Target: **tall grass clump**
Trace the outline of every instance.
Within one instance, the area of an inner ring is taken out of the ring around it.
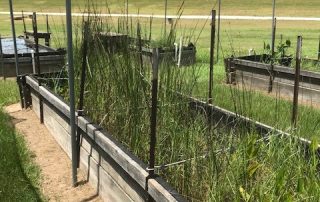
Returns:
[[[169,61],[165,59],[160,63],[159,72],[158,110],[156,158],[156,172],[170,183],[182,196],[191,201],[258,201],[311,200],[320,198],[317,169],[318,161],[315,152],[315,146],[308,151],[293,140],[270,134],[270,138],[262,138],[253,132],[249,132],[239,127],[230,128],[221,123],[209,127],[207,116],[190,109],[187,96],[191,96],[198,84],[198,80],[202,67],[198,65],[190,67],[178,68]],[[77,79],[76,89],[79,91],[80,70],[82,58],[84,21],[88,22],[88,54],[85,59],[87,63],[87,79],[85,83],[85,113],[97,123],[108,131],[120,142],[147,164],[148,163],[150,123],[151,83],[151,64],[146,57],[141,63],[139,52],[129,39],[139,37],[133,32],[128,32],[128,28],[135,30],[138,22],[128,22],[127,18],[122,18],[117,21],[109,18],[89,17],[80,22],[75,26],[76,32],[74,43],[75,63]],[[121,41],[119,46],[115,50],[106,45],[102,32],[116,32],[128,34]],[[241,99],[243,103],[250,102],[246,96],[240,97],[234,94],[235,99]],[[236,109],[247,110],[242,105]]]

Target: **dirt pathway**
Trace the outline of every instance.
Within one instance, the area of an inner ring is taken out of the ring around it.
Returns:
[[[84,172],[80,171],[78,175],[79,186],[75,188],[71,187],[72,181],[71,176],[71,161],[65,153],[56,142],[44,125],[40,124],[39,120],[33,111],[29,109],[27,110],[21,110],[20,104],[14,104],[5,108],[5,110],[12,118],[12,122],[16,128],[25,138],[28,148],[35,154],[35,162],[40,166],[42,175],[41,184],[42,193],[51,201],[102,201],[100,197],[98,197],[96,192],[86,181],[86,175]]]

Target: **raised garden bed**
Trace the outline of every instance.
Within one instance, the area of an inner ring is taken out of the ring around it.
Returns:
[[[225,60],[225,66],[227,77],[227,83],[234,84],[242,84],[246,86],[246,87],[259,89],[265,91],[269,90],[271,71],[271,64],[262,63],[264,56],[248,56],[236,58],[229,58]],[[313,103],[320,103],[320,73],[303,70],[301,70],[300,75],[299,98],[301,101],[305,101]],[[293,95],[295,73],[295,69],[285,66],[273,65],[273,73],[274,77],[272,90],[282,95],[292,97]]]
[[[126,44],[130,43],[131,51],[139,51],[138,44],[138,39],[130,37],[126,34],[110,32],[99,33],[100,40],[108,52],[112,53],[116,53],[122,50],[126,47],[128,47]],[[187,46],[183,46],[182,48],[180,66],[189,66],[195,64],[196,60],[196,47],[192,45]],[[179,48],[176,50],[174,46],[172,47],[159,47],[160,53],[160,62],[174,63],[177,64],[179,56]],[[150,40],[141,40],[143,60],[149,64],[151,63],[152,53],[152,48],[150,48]]]
[[[148,171],[146,171],[147,165],[145,164],[115,140],[109,133],[93,123],[87,117],[77,116],[77,125],[81,130],[80,167],[88,172],[88,179],[95,189],[97,189],[102,198],[107,201],[147,201],[150,197],[157,201],[185,201],[180,195],[163,180],[159,177],[152,179],[148,179]],[[25,79],[26,83],[23,85],[29,89],[30,94],[24,94],[26,100],[31,100],[32,108],[40,118],[40,104],[39,99],[41,95],[43,107],[44,123],[59,144],[71,159],[71,143],[69,119],[70,113],[69,107],[62,98],[43,86],[39,86],[37,81],[34,77],[27,76]]]
[[[126,201],[130,200],[137,201],[146,201],[150,196],[156,201],[184,201],[186,200],[182,197],[161,178],[148,179],[147,165],[145,164],[112,137],[110,133],[91,122],[89,117],[77,116],[77,127],[81,129],[80,167],[88,172],[88,179],[93,186],[98,190],[100,195],[106,200],[119,201]],[[43,107],[44,123],[59,144],[71,158],[71,152],[69,116],[70,114],[69,107],[63,99],[44,86],[39,86],[37,80],[31,76],[19,80],[25,80],[24,87],[29,89],[25,95],[26,100],[32,100],[29,104],[40,118],[40,104],[39,99],[41,95]],[[302,138],[295,137],[287,133],[275,129],[266,125],[226,110],[206,103],[191,97],[185,97],[181,95],[181,99],[189,99],[189,105],[192,109],[212,115],[213,119],[213,125],[217,126],[216,123],[233,128],[239,127],[239,130],[245,130],[258,133],[268,142],[269,135],[292,139],[300,143],[308,152],[311,142]]]
[[[19,61],[19,74],[22,75],[27,74],[31,74],[36,72],[34,55],[35,46],[34,42],[28,39],[22,37],[18,37],[17,40],[17,45]],[[39,45],[39,53],[40,59],[41,73],[45,73],[56,72],[60,71],[64,65],[65,55],[65,50],[58,50],[51,48],[47,46]],[[12,38],[1,38],[2,52],[0,55],[0,77],[16,77],[15,61],[14,57],[13,40]]]

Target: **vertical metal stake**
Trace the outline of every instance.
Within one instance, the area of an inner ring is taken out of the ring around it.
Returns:
[[[84,25],[83,35],[82,58],[81,78],[80,83],[79,106],[78,104],[78,116],[83,116],[84,96],[85,85],[86,75],[87,57],[88,49],[88,42],[89,24],[87,20]],[[77,166],[79,169],[80,157],[80,148],[81,130],[78,126],[77,129]]]
[[[275,42],[276,26],[276,19],[275,17],[273,21],[272,36],[271,53],[271,58],[270,71],[269,86],[268,91],[269,93],[272,92],[273,86],[274,74],[274,70],[275,54]]]
[[[22,18],[23,22],[24,34],[26,37],[26,30],[27,32],[26,27],[25,21],[24,17],[25,19],[24,12],[22,9]]]
[[[214,61],[214,54],[215,36],[215,31],[216,15],[216,11],[214,10],[212,10],[211,31],[211,35],[210,52],[210,64],[209,81],[209,86],[208,99],[208,103],[211,104],[212,104],[213,100],[212,96],[213,84],[213,79]]]
[[[158,77],[159,57],[159,51],[158,47],[153,49],[152,68],[152,102],[151,106],[150,127],[150,136],[149,165],[149,177],[153,177],[155,173],[154,171],[155,161],[155,156],[156,138],[157,118],[157,107],[158,81]]]
[[[219,0],[218,3],[218,26],[217,30],[218,28],[217,33],[218,31],[217,36],[217,45],[216,60],[216,64],[219,60],[219,54],[220,38],[220,33],[221,17],[221,0]]]
[[[320,37],[319,35],[319,39],[318,52],[318,61],[320,61]]]
[[[20,76],[19,67],[19,63],[18,54],[16,38],[15,25],[14,21],[13,8],[12,0],[9,0],[10,12],[11,21],[12,33],[13,40],[14,46],[15,62],[16,76],[16,80],[19,87],[20,96],[21,106],[23,108],[24,108],[24,104],[22,90],[20,87],[21,87],[19,80],[19,74]]]
[[[165,12],[164,25],[164,35],[166,38],[166,31],[167,17],[167,0],[165,0]]]
[[[37,16],[35,12],[33,12],[32,22],[33,30],[33,34],[35,45],[35,63],[37,71],[38,81],[38,85],[41,86],[41,68],[40,64],[39,47],[38,29],[37,26]],[[39,95],[39,100],[40,118],[40,122],[43,123],[44,123],[43,106],[43,100],[41,95],[39,92],[38,97]]]
[[[67,44],[68,66],[69,87],[70,107],[70,119],[71,137],[72,159],[72,183],[74,187],[77,186],[77,148],[76,144],[75,117],[75,103],[74,82],[74,74],[73,53],[73,47],[72,26],[71,5],[71,0],[66,0],[66,17],[67,39]]]
[[[47,34],[45,38],[45,44],[46,46],[50,47],[50,29],[48,15],[46,15],[46,24]]]
[[[301,60],[302,40],[302,36],[298,36],[297,41],[296,59],[295,79],[294,88],[293,106],[292,115],[292,124],[295,129],[296,127],[297,122],[298,106],[298,100],[299,90],[300,72]]]
[[[2,73],[3,78],[5,81],[6,78],[4,68],[3,54],[2,41],[2,37],[0,34],[0,56],[1,64],[0,62]]]
[[[141,30],[141,26],[139,22],[138,21],[137,30],[138,44],[137,43],[138,47],[139,54],[140,66],[140,72],[143,72],[143,60],[142,49],[142,45]]]

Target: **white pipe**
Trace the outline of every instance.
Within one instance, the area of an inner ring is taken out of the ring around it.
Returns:
[[[181,63],[182,48],[182,42],[183,38],[181,35],[180,39],[179,50],[178,65],[177,63],[178,67],[180,67]]]
[[[178,44],[176,43],[174,43],[175,49],[175,54],[174,61],[177,62],[178,54]]]
[[[31,50],[32,64],[33,70],[33,74],[36,74],[35,59],[34,54],[34,50]]]

